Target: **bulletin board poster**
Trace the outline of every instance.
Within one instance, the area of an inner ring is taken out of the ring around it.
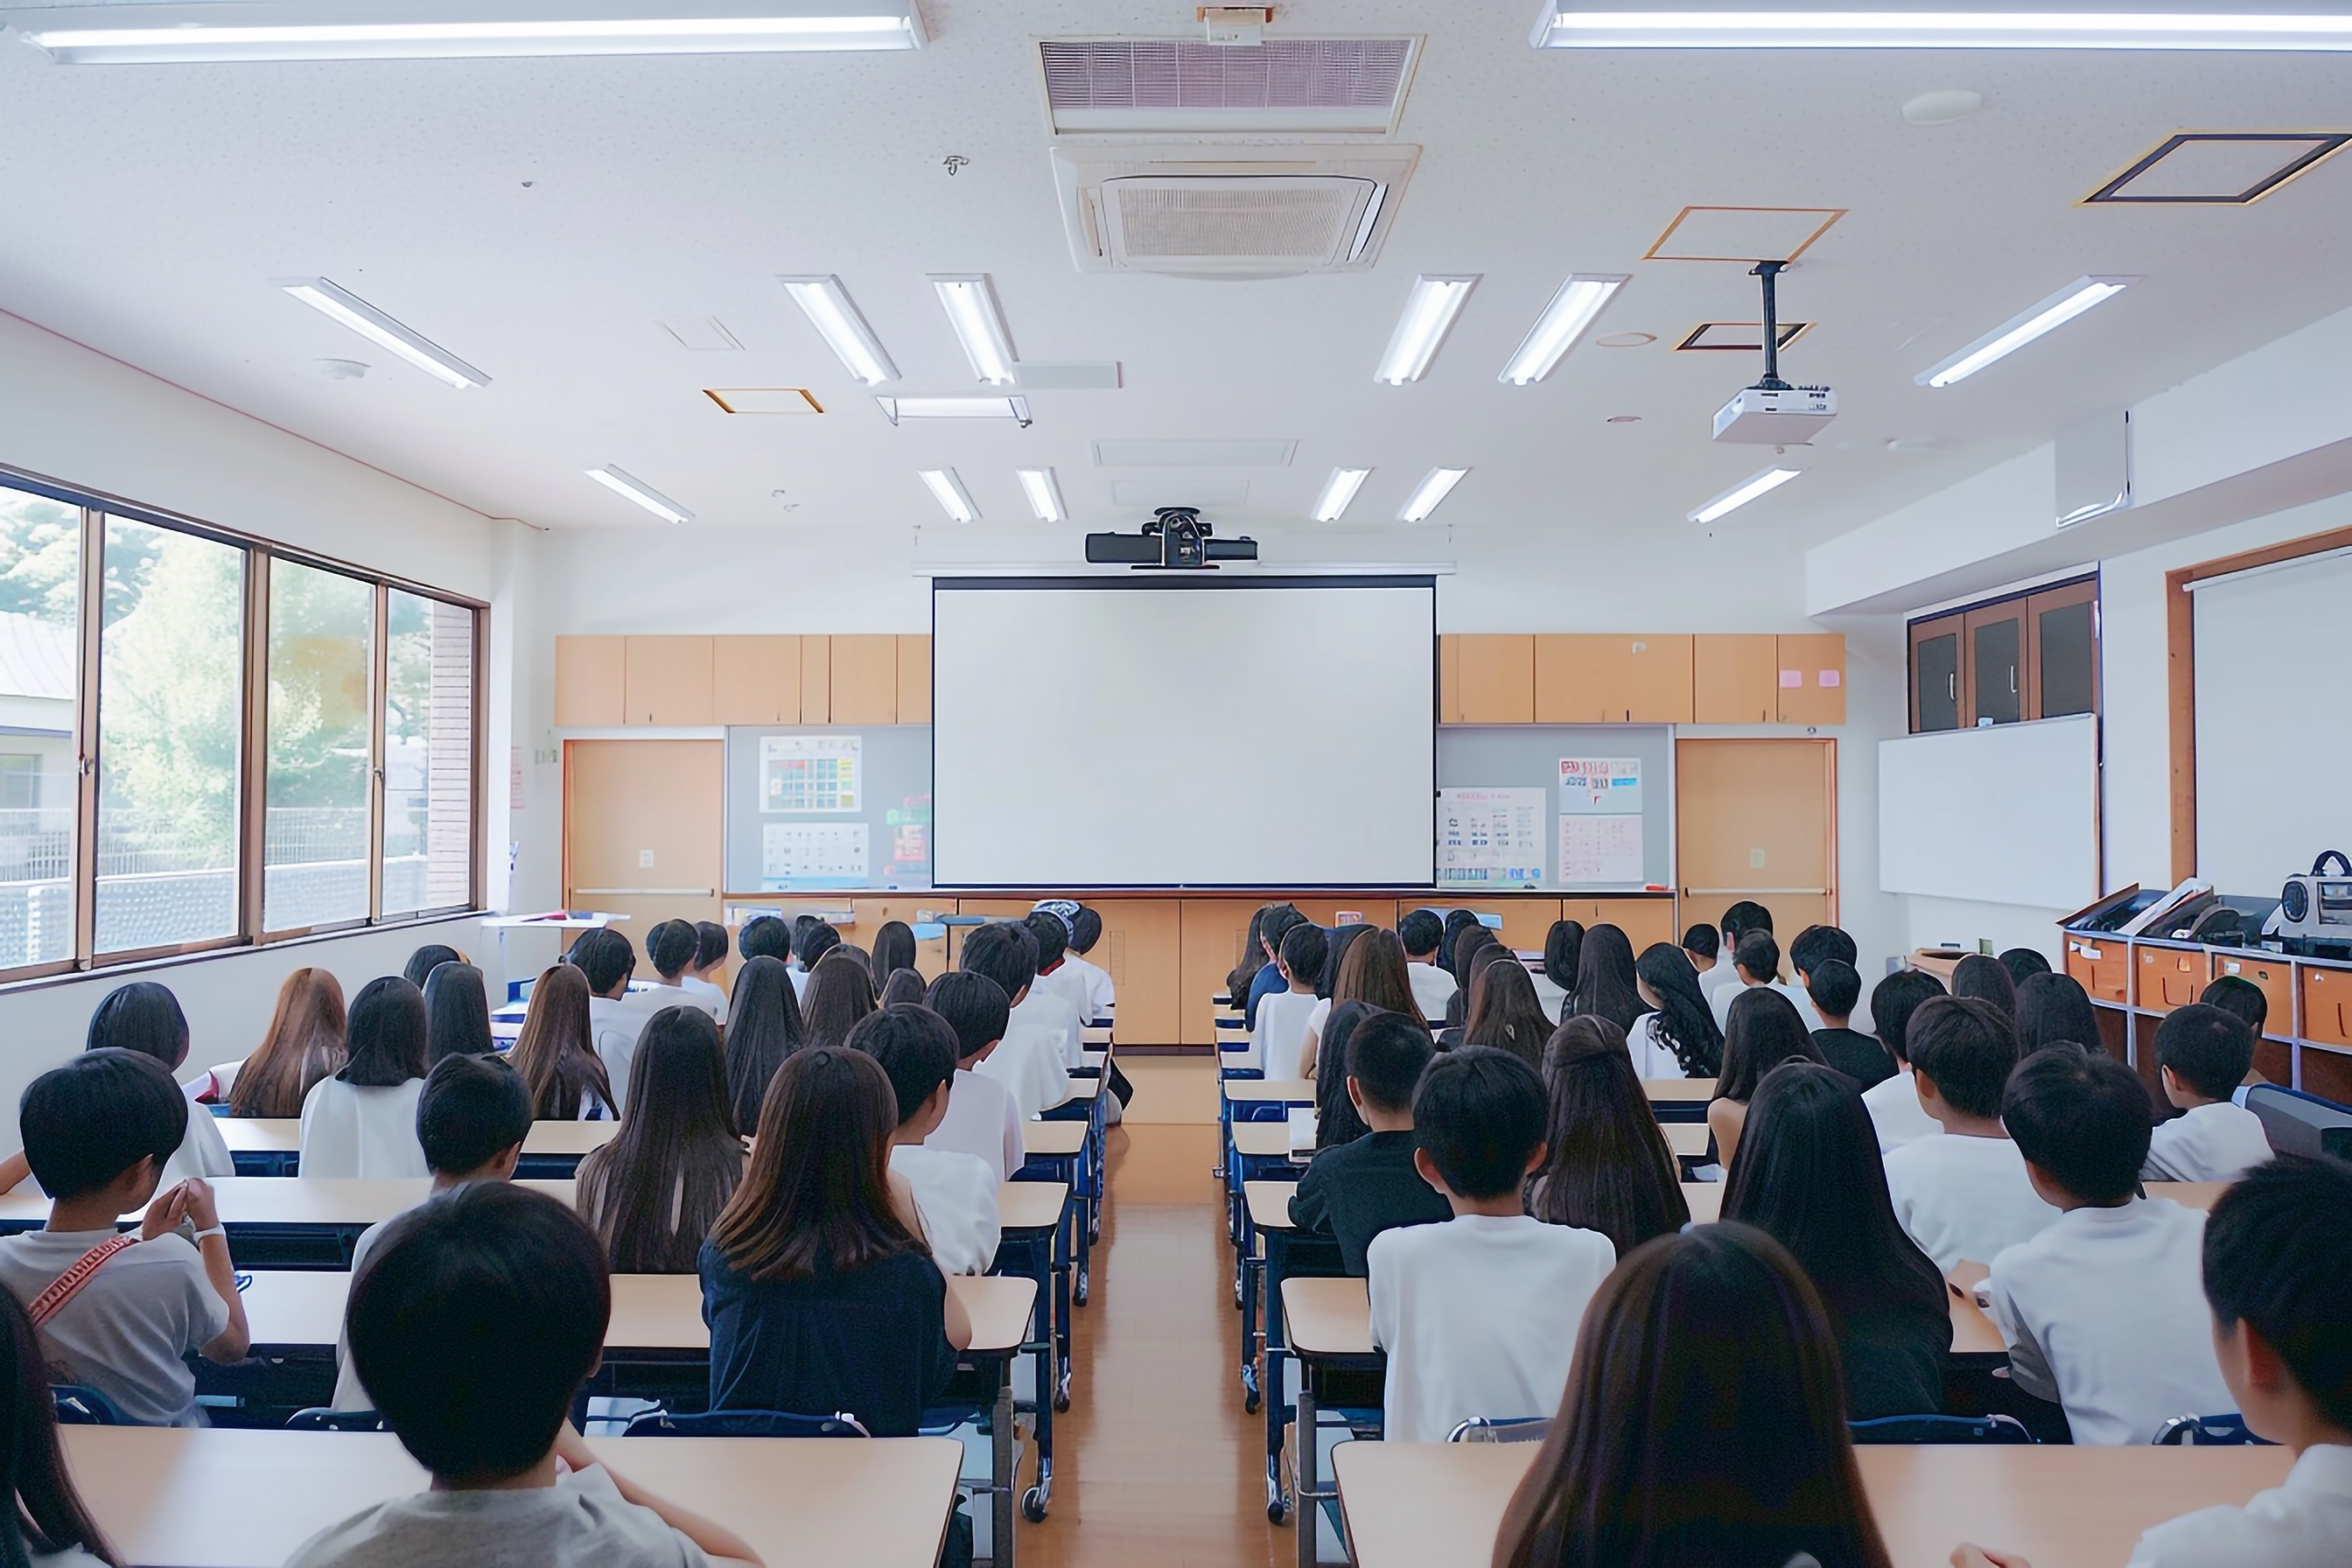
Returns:
[[[1559,809],[1563,816],[1640,816],[1643,811],[1643,767],[1639,758],[1561,758],[1559,763]]]
[[[1644,876],[1642,763],[1638,758],[1559,758],[1559,879],[1562,884],[1640,884]]]
[[[810,814],[861,811],[863,736],[852,734],[790,734],[761,737],[760,744],[759,773],[760,809],[764,814]]]
[[[842,823],[769,823],[762,826],[761,891],[779,891],[868,886],[870,836],[866,822]]]
[[[903,797],[900,805],[886,810],[884,825],[890,837],[890,857],[884,869],[884,885],[893,887],[905,885],[916,879],[927,880],[929,875],[931,797],[928,795]]]
[[[1436,877],[1439,884],[1461,887],[1534,887],[1542,883],[1545,876],[1547,809],[1546,792],[1540,787],[1444,787],[1437,792]]]

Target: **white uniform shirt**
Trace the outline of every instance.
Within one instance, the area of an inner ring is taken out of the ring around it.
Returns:
[[[590,997],[590,1025],[593,1047],[604,1064],[615,1101],[624,1111],[635,1046],[646,1023],[664,1005],[674,1005],[660,1000],[662,990],[626,991],[620,998]]]
[[[163,1189],[192,1177],[212,1178],[236,1174],[234,1160],[216,1119],[206,1106],[191,1105],[188,1127],[180,1146],[165,1163],[159,1184]]]
[[[2010,1344],[2011,1375],[2021,1389],[2063,1405],[2076,1445],[2146,1445],[2164,1421],[2178,1415],[2225,1413],[2236,1408],[2210,1346],[2210,1314],[2201,1288],[2201,1244],[2206,1215],[2168,1200],[2134,1198],[2116,1208],[2086,1207],[2067,1212],[2032,1239],[2006,1249],[1993,1260],[1984,1289],[1991,1314]]]
[[[2147,1180],[2234,1182],[2272,1157],[2273,1152],[2259,1115],[2228,1101],[2192,1108],[2179,1118],[2158,1126],[2152,1132],[2149,1152],[2142,1174]]]
[[[1539,966],[1529,971],[1538,1004],[1549,1020],[1556,1026],[1565,1021],[1570,1002],[1568,993],[1556,984]]]
[[[1010,1094],[1023,1121],[1069,1099],[1069,1076],[1062,1053],[1062,1031],[1050,1016],[1043,1021],[1034,1013],[1025,1021],[1020,1010],[1015,1008],[1004,1037],[977,1071],[1003,1086]]]
[[[1885,1174],[1895,1214],[1904,1229],[1943,1271],[1963,1259],[1990,1264],[2003,1249],[2032,1238],[2059,1217],[2059,1212],[2032,1191],[2021,1153],[2010,1139],[1945,1134],[1907,1143],[1885,1155]]]
[[[1702,992],[1712,1006],[1717,991],[1729,987],[1736,989],[1743,984],[1731,960],[1729,952],[1727,948],[1720,952],[1713,967],[1697,974]]]
[[[1086,1024],[1092,1024],[1114,1017],[1116,1003],[1116,984],[1107,970],[1073,952],[1065,957],[1065,966],[1076,972],[1086,987],[1087,1007],[1081,1017]]]
[[[709,1568],[709,1558],[651,1509],[626,1501],[603,1466],[564,1475],[551,1487],[481,1490],[425,1490],[376,1505],[318,1532],[293,1552],[285,1568],[413,1568],[421,1563],[530,1563],[543,1568]]]
[[[644,1016],[648,1019],[655,1014],[672,1006],[694,1006],[710,1015],[716,1022],[725,1022],[725,1001],[723,996],[711,996],[688,989],[690,983],[682,978],[677,984],[657,981],[646,986],[642,993],[633,991],[627,995],[645,1009]]]
[[[1093,1002],[1086,976],[1066,959],[1050,973],[1039,976],[1033,986],[1033,995],[1044,992],[1059,996],[1067,1005],[1075,1023],[1080,1030],[1092,1023],[1094,1017]]]
[[[947,1113],[940,1125],[925,1141],[925,1148],[965,1152],[982,1160],[999,1183],[1012,1178],[1026,1163],[1022,1116],[1013,1096],[1004,1085],[981,1072],[959,1067],[952,1080]]]
[[[1020,1003],[1012,1009],[1008,1033],[1025,1029],[1050,1037],[1055,1054],[1065,1069],[1083,1065],[1083,1041],[1078,1004],[1069,994],[1066,984],[1057,984],[1059,971],[1053,976],[1046,976],[1034,983]]]
[[[2257,1493],[2242,1509],[2226,1506],[2205,1508],[2149,1529],[2138,1541],[2126,1568],[2214,1568],[2239,1564],[2274,1568],[2341,1568],[2352,1533],[2352,1447],[2319,1445],[2305,1449],[2281,1487]]]
[[[789,980],[793,987],[796,1001],[803,1001],[810,976],[807,972],[795,964],[787,971]]]
[[[1464,1215],[1444,1223],[1389,1229],[1372,1239],[1367,1254],[1372,1343],[1386,1350],[1385,1435],[1389,1441],[1442,1442],[1457,1424],[1475,1416],[1499,1418],[1553,1415],[1560,1404],[1582,1312],[1616,1262],[1613,1245],[1600,1233],[1517,1217]]]
[[[299,1126],[299,1170],[302,1176],[379,1179],[424,1177],[430,1174],[415,1130],[416,1111],[425,1081],[421,1077],[390,1087],[356,1087],[331,1077],[318,1081],[304,1100]]]
[[[228,1307],[212,1287],[197,1247],[174,1232],[125,1247],[109,1258],[37,1334],[41,1359],[67,1380],[96,1389],[135,1425],[190,1426],[205,1424],[194,1402],[194,1378],[182,1357],[213,1341],[228,1326]],[[0,1239],[0,1285],[28,1304],[91,1249],[116,1235],[109,1229],[81,1232],[33,1231]]]
[[[1406,970],[1412,995],[1425,1020],[1434,1026],[1442,1023],[1447,1005],[1458,988],[1458,984],[1450,973],[1432,963],[1409,962]]]
[[[1660,1032],[1664,1022],[1663,1014],[1653,1011],[1639,1016],[1628,1036],[1628,1045],[1637,1077],[1646,1079],[1682,1079],[1688,1076],[1680,1059]]]
[[[728,998],[723,989],[712,982],[693,976],[687,976],[680,979],[679,987],[686,994],[688,1001],[704,1007],[717,1021],[725,1022],[728,1011]]]
[[[1001,1237],[998,1183],[987,1163],[977,1156],[951,1150],[900,1145],[890,1149],[890,1169],[908,1181],[933,1258],[944,1275],[978,1275],[992,1266]]]
[[[1918,1099],[1915,1079],[1906,1066],[1895,1075],[1864,1090],[1861,1097],[1871,1116],[1883,1153],[1926,1137],[1942,1134],[1942,1126],[1926,1112]]]
[[[1809,1033],[1825,1026],[1810,998],[1801,988],[1789,983],[1775,980],[1768,987],[1787,998],[1796,1008]],[[1709,994],[1708,999],[1718,1028],[1727,1031],[1729,1010],[1734,1001],[1747,987],[1744,983],[1736,981],[1730,984],[1719,987]]]
[[[1270,994],[1261,1000],[1252,1037],[1254,1057],[1269,1079],[1297,1079],[1306,1077],[1302,1051],[1307,1022],[1318,1002],[1311,993],[1284,992]]]

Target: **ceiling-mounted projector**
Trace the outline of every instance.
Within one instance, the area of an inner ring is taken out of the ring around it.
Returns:
[[[1214,540],[1213,525],[1201,520],[1198,507],[1171,506],[1155,509],[1154,519],[1138,534],[1090,533],[1086,536],[1086,562],[1097,564],[1127,564],[1137,570],[1216,570],[1215,561],[1256,561],[1258,544],[1247,536],[1229,541]]]
[[[1711,437],[1721,442],[1785,446],[1808,444],[1834,419],[1838,410],[1835,392],[1827,386],[1793,386],[1778,375],[1777,278],[1787,263],[1769,260],[1758,263],[1752,274],[1761,279],[1764,373],[1758,384],[1740,391],[1715,415]]]

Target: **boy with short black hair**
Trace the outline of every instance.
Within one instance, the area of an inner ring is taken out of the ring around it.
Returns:
[[[1773,934],[1773,921],[1769,910],[1753,900],[1741,900],[1729,906],[1721,917],[1719,952],[1721,961],[1714,969],[1701,973],[1702,987],[1712,1005],[1719,991],[1735,994],[1741,983],[1734,963],[1739,941],[1750,931],[1759,931],[1768,936]]]
[[[2058,1218],[2058,1212],[2036,1192],[2021,1155],[2001,1123],[2003,1088],[2019,1058],[2014,1024],[1990,1002],[1943,996],[1924,1002],[1908,1020],[1906,1032],[1914,1087],[1922,1110],[1941,1126],[1941,1134],[1904,1144],[1884,1157],[1889,1194],[1902,1227],[1943,1271],[1966,1259],[1987,1264],[2003,1249],[2032,1237]]]
[[[1800,985],[1803,985],[1821,964],[1828,960],[1839,960],[1852,966],[1858,962],[1858,946],[1849,933],[1835,926],[1818,924],[1804,929],[1789,945],[1788,956]]]
[[[1366,1252],[1372,1343],[1387,1351],[1385,1435],[1393,1441],[1439,1442],[1463,1419],[1549,1415],[1559,1405],[1582,1312],[1616,1262],[1613,1245],[1598,1232],[1538,1221],[1525,1213],[1521,1186],[1544,1160],[1547,1107],[1543,1085],[1532,1066],[1498,1047],[1464,1047],[1439,1055],[1423,1073],[1412,1098],[1416,1170],[1447,1199],[1455,1217],[1443,1223],[1391,1229],[1374,1237]]]
[[[685,991],[720,1021],[725,1021],[728,1004],[727,993],[715,978],[723,973],[730,944],[724,926],[713,921],[693,921],[697,942],[695,953],[679,983]]]
[[[1002,1235],[997,1177],[980,1156],[951,1149],[926,1147],[926,1140],[941,1126],[951,1102],[958,1044],[956,1030],[930,1008],[902,1004],[866,1016],[851,1029],[845,1044],[874,1057],[890,1080],[901,1119],[889,1145],[890,1172],[908,1184],[926,1240],[942,1274],[977,1275],[992,1267]]]
[[[1948,994],[1942,983],[1921,970],[1906,969],[1883,978],[1872,992],[1871,1009],[1877,1039],[1896,1065],[1895,1073],[1864,1092],[1863,1100],[1870,1113],[1883,1153],[1919,1139],[1939,1134],[1942,1127],[1923,1110],[1912,1077],[1906,1041],[1907,1026],[1924,1002]]]
[[[158,1194],[161,1171],[184,1138],[190,1106],[168,1069],[155,1058],[122,1048],[90,1049],[34,1079],[20,1101],[20,1132],[33,1173],[52,1202],[45,1228],[0,1239],[0,1284],[24,1302],[37,1331],[40,1356],[58,1381],[85,1384],[105,1397],[133,1425],[205,1426],[184,1356],[192,1350],[216,1363],[234,1363],[246,1355],[250,1340],[228,1247],[208,1182],[194,1177]],[[137,1233],[118,1232],[118,1216],[143,1206],[146,1212]],[[194,1245],[177,1229],[184,1218],[194,1226]]]
[[[655,969],[658,989],[673,992],[675,995],[652,997],[655,1012],[667,1005],[693,1005],[709,1014],[715,1021],[723,1022],[724,997],[707,985],[702,993],[692,992],[686,984],[700,952],[701,939],[694,922],[683,919],[659,921],[646,933],[646,955]]]
[[[2211,982],[2199,996],[2201,1004],[2217,1007],[2241,1021],[2259,1041],[2266,1027],[2269,999],[2259,986],[2239,975],[2223,975]]]
[[[1358,1278],[1367,1274],[1367,1248],[1378,1235],[1395,1227],[1444,1222],[1452,1216],[1452,1205],[1418,1173],[1412,1099],[1421,1076],[1436,1053],[1428,1032],[1402,1015],[1379,1011],[1359,1024],[1346,1042],[1347,1093],[1370,1132],[1316,1153],[1288,1201],[1289,1218],[1299,1232],[1337,1241],[1346,1273]]]
[[[2011,1376],[2021,1390],[2061,1404],[2077,1445],[2146,1444],[2171,1415],[2226,1412],[2231,1398],[2213,1355],[2198,1277],[2205,1215],[2168,1199],[2139,1197],[2137,1183],[2150,1137],[2146,1090],[2133,1070],[2110,1056],[2065,1043],[2036,1051],[2011,1073],[2001,1099],[2002,1116],[2036,1193],[2063,1215],[2031,1238],[1993,1257],[1983,1292],[2010,1346]]]
[[[1418,908],[1402,917],[1396,930],[1407,961],[1407,974],[1416,1005],[1426,1019],[1443,1019],[1458,985],[1454,977],[1435,962],[1444,936],[1444,921],[1434,910]]]
[[[1717,966],[1720,949],[1720,933],[1713,925],[1702,923],[1692,926],[1683,935],[1679,945],[1700,977],[1703,992],[1706,989],[1709,978]]]
[[[1076,972],[1085,984],[1087,1003],[1082,1020],[1089,1025],[1113,1018],[1116,1005],[1116,985],[1108,971],[1090,961],[1090,954],[1103,935],[1103,919],[1096,910],[1080,904],[1068,917],[1070,934],[1065,963]]]
[[[953,971],[930,982],[927,1005],[945,1021],[957,1038],[957,1063],[944,1120],[924,1141],[927,1148],[964,1152],[982,1160],[1000,1183],[1017,1173],[1025,1163],[1024,1120],[1009,1089],[978,1070],[1003,1041],[1011,1009],[1002,987],[984,974]]]
[[[446,1058],[428,1072],[416,1108],[417,1137],[432,1175],[431,1194],[436,1194],[475,1183],[511,1181],[533,1121],[533,1104],[528,1087],[504,1058],[467,1055]],[[346,1335],[339,1339],[337,1358],[340,1370],[332,1401],[337,1411],[362,1411],[376,1408],[354,1367]],[[375,1223],[361,1234],[352,1250],[352,1271],[355,1274],[364,1265],[394,1219]]]
[[[2152,1180],[2234,1182],[2273,1155],[2261,1118],[2231,1100],[2252,1065],[2256,1039],[2247,1026],[2218,1006],[2200,1003],[2179,1008],[2164,1017],[2155,1036],[2161,1084],[2167,1099],[2184,1114],[2154,1129],[2143,1174]]]
[[[564,958],[580,970],[591,987],[590,1021],[593,1046],[604,1065],[617,1111],[625,1112],[625,1100],[635,1050],[642,1029],[661,1005],[657,992],[632,993],[628,988],[635,965],[635,952],[625,934],[607,926],[583,931]]]
[[[838,930],[820,918],[803,927],[796,926],[793,940],[793,953],[802,975],[811,974],[825,954],[843,942]]]
[[[428,1490],[373,1506],[314,1535],[289,1558],[287,1568],[397,1568],[432,1563],[529,1562],[554,1568],[697,1568],[711,1563],[759,1563],[755,1552],[732,1531],[635,1486],[601,1462],[566,1419],[580,1385],[599,1363],[612,1302],[603,1244],[578,1215],[550,1197],[505,1184],[486,1184],[446,1193],[391,1221],[366,1268],[355,1271],[347,1314],[352,1354],[389,1426],[434,1479]]]
[[[998,1047],[979,1065],[979,1069],[1005,1087],[1024,1121],[1070,1098],[1060,1016],[1036,1010],[1024,1016],[1020,1011],[1034,988],[1038,949],[1034,935],[1023,922],[1000,921],[984,925],[966,935],[961,945],[961,968],[993,980],[1009,1000],[1011,1012]]]
[[[1822,1021],[1806,993],[1779,977],[1782,951],[1769,930],[1751,930],[1741,937],[1733,951],[1731,969],[1736,983],[1716,986],[1708,997],[1719,1028],[1728,1029],[1729,1007],[1745,988],[1762,987],[1775,991],[1790,1002],[1809,1030],[1822,1027]]]
[[[1281,943],[1277,962],[1286,989],[1263,998],[1252,1031],[1252,1055],[1269,1079],[1303,1079],[1308,1072],[1301,1053],[1308,1021],[1316,1007],[1316,989],[1328,955],[1328,938],[1322,928],[1304,920],[1289,928]]]
[[[1895,1076],[1898,1068],[1885,1047],[1874,1037],[1851,1028],[1851,1016],[1861,996],[1861,980],[1851,963],[1836,957],[1818,957],[1805,979],[1806,993],[1824,1023],[1811,1035],[1830,1066],[1852,1078],[1865,1089]]]
[[[1249,987],[1244,1001],[1244,1026],[1255,1029],[1257,1007],[1264,996],[1282,991],[1286,984],[1280,973],[1278,960],[1282,940],[1292,927],[1306,919],[1294,906],[1285,903],[1267,907],[1260,915],[1258,927],[1261,955],[1263,961]]]

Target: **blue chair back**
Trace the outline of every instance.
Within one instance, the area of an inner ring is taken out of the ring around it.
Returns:
[[[1473,1417],[1459,1424],[1449,1433],[1446,1440],[1450,1443],[1495,1444],[1540,1443],[1548,1436],[1550,1417],[1533,1416],[1515,1418]]]
[[[2253,1434],[2236,1413],[2203,1416],[2187,1415],[2168,1419],[2151,1440],[2154,1446],[2269,1446],[2269,1441]]]
[[[122,1426],[131,1424],[107,1396],[86,1385],[56,1384],[52,1388],[58,1423],[61,1426]]]
[[[1997,1414],[1979,1416],[1958,1416],[1933,1415],[1892,1416],[1849,1424],[1853,1441],[1858,1445],[1911,1445],[2032,1444],[2035,1438],[2016,1417]]]
[[[310,1432],[381,1432],[387,1429],[383,1417],[373,1410],[344,1411],[324,1406],[313,1406],[295,1411],[285,1422],[285,1430]]]
[[[723,1410],[686,1415],[656,1409],[633,1418],[623,1434],[626,1436],[748,1436],[848,1438],[870,1437],[867,1429],[847,1412],[820,1416],[771,1411]]]
[[[2352,1157],[2352,1110],[2306,1092],[2272,1085],[2257,1085],[2248,1089],[2244,1105],[2259,1118],[2273,1149],[2281,1153],[2322,1154]]]

